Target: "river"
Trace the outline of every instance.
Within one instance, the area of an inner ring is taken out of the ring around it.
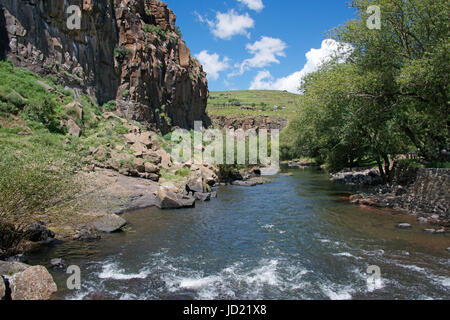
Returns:
[[[153,208],[127,213],[123,216],[130,224],[125,232],[105,235],[100,242],[86,243],[72,241],[51,247],[44,247],[30,256],[30,263],[48,266],[50,258],[62,258],[70,265],[80,265],[82,290],[72,291],[66,288],[67,274],[63,271],[51,270],[59,289],[55,299],[450,299],[450,268],[449,253],[445,249],[450,246],[450,234],[434,235],[423,232],[424,226],[417,223],[414,217],[387,210],[354,206],[340,198],[352,192],[350,188],[328,182],[328,175],[313,169],[285,169],[294,175],[273,177],[271,183],[250,188],[230,186],[220,187],[217,199],[204,203],[197,203],[196,208],[170,211],[163,211]],[[379,281],[368,284],[367,266],[377,265],[381,272]],[[408,222],[414,227],[410,230],[401,230],[394,227],[401,222]]]

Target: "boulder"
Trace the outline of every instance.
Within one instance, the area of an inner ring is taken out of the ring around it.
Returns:
[[[0,300],[1,300],[5,297],[6,291],[6,287],[4,281],[4,280],[0,275]]]
[[[395,227],[402,229],[410,229],[412,226],[410,224],[406,223],[400,223]]]
[[[134,158],[136,159],[133,159],[133,163],[135,164],[136,168],[137,171],[140,172],[145,172],[145,167],[143,159],[138,158]]]
[[[240,186],[244,186],[249,187],[258,185],[263,184],[267,182],[265,179],[261,178],[251,178],[248,180],[244,180],[246,181],[240,180],[236,180],[232,182],[232,185]]]
[[[159,156],[159,162],[149,161],[155,164],[161,164],[161,167],[165,169],[170,169],[173,165],[171,158],[171,155],[168,153],[163,149],[160,149],[154,153],[158,158]]]
[[[80,137],[81,133],[81,129],[79,127],[73,119],[69,119],[67,122],[68,131],[69,135],[70,135],[74,137]]]
[[[149,150],[147,150],[143,155],[143,159],[153,164],[158,165],[162,162],[162,158],[160,154],[162,154],[162,152],[156,152]],[[168,169],[163,166],[162,167],[166,169]]]
[[[200,193],[198,192],[194,194],[194,196],[197,200],[205,202],[206,201],[210,201],[211,197],[211,193]]]
[[[110,233],[117,231],[124,227],[127,223],[127,221],[119,216],[115,214],[109,214],[102,217],[98,220],[93,223],[94,228],[99,231],[103,232]]]
[[[150,173],[159,173],[160,170],[159,170],[158,166],[155,165],[149,162],[145,162],[144,166],[145,172]]]
[[[197,193],[202,193],[206,191],[206,187],[204,185],[203,180],[201,176],[191,177],[190,179],[186,185],[186,190],[189,192]]]
[[[191,196],[177,193],[173,190],[168,189],[164,188],[160,188],[157,193],[157,197],[156,206],[161,209],[176,209],[190,207],[195,207],[195,198]]]
[[[77,101],[73,101],[65,106],[64,109],[64,110],[72,113],[75,115],[76,115],[77,119],[82,120],[83,118],[83,106]]]
[[[21,272],[19,272],[8,278],[11,295],[11,300],[46,300],[50,299],[51,295],[57,291],[57,287],[52,277],[45,267],[41,266],[32,266]]]

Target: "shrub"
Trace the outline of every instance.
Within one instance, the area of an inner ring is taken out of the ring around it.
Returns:
[[[115,111],[117,107],[116,101],[112,100],[110,101],[109,101],[102,106],[103,110],[111,111]]]
[[[159,26],[154,25],[150,24],[147,24],[142,27],[142,28],[144,32],[151,33],[155,34],[162,39],[165,39],[166,37],[166,32]]]
[[[0,218],[19,224],[29,220],[30,216],[36,213],[42,212],[56,206],[69,199],[76,190],[73,178],[72,169],[59,154],[40,144],[31,148],[18,151],[4,145],[0,145],[2,156],[0,160]]]
[[[181,38],[183,35],[179,27],[180,26],[175,26],[175,30],[174,30],[177,35]]]
[[[123,60],[124,59],[129,55],[130,51],[126,48],[123,46],[121,46],[114,49],[114,57],[117,59]]]

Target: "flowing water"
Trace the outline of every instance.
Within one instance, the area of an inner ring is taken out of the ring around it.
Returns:
[[[206,203],[197,203],[196,208],[170,211],[163,211],[153,208],[124,214],[130,225],[126,232],[103,236],[103,241],[91,243],[68,242],[49,248],[43,248],[31,256],[30,263],[48,265],[50,258],[63,258],[69,265],[79,265],[81,269],[82,290],[76,291],[66,289],[67,274],[63,271],[51,271],[59,288],[57,298],[62,299],[450,299],[450,253],[445,250],[450,244],[450,234],[433,235],[422,232],[426,226],[417,224],[413,217],[391,211],[354,206],[340,198],[349,194],[349,189],[329,182],[326,174],[311,169],[301,170],[290,170],[294,176],[275,176],[272,183],[251,188],[241,187],[221,187],[218,192],[218,198]],[[368,283],[367,267],[377,265],[382,273],[379,281]],[[408,222],[414,227],[410,230],[401,230],[394,227],[401,222]]]

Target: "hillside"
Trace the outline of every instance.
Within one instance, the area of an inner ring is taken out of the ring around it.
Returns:
[[[246,90],[242,91],[220,91],[210,92],[207,107],[207,113],[211,116],[253,116],[267,116],[271,118],[284,118],[291,119],[295,114],[296,106],[300,96],[289,92],[273,90]],[[278,105],[278,109],[273,107]]]

